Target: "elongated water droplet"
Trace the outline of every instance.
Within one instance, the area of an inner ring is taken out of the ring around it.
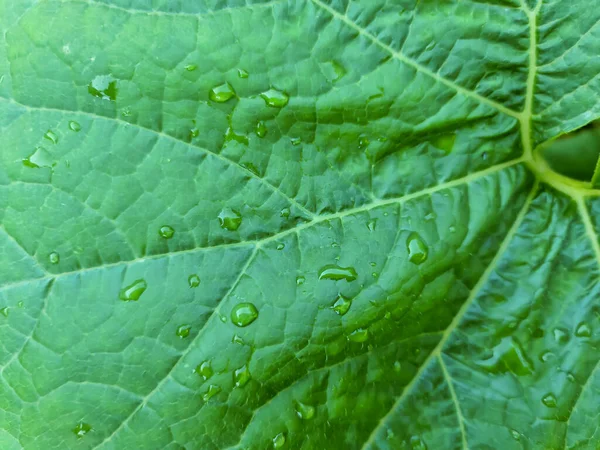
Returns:
[[[276,449],[282,448],[285,444],[286,440],[285,434],[283,433],[278,433],[272,440],[273,444],[273,448]]]
[[[193,71],[197,69],[197,65],[195,64],[189,64],[184,67],[186,71]]]
[[[58,264],[60,261],[60,256],[57,252],[53,252],[49,254],[49,262],[52,264]]]
[[[549,393],[542,398],[542,403],[546,406],[550,408],[555,408],[557,405],[557,400],[553,393]]]
[[[268,131],[268,130],[265,123],[262,121],[258,121],[260,122],[257,122],[255,130],[257,136],[261,138],[265,137],[267,135]]]
[[[304,420],[309,420],[313,418],[315,414],[315,407],[310,405],[305,404],[300,402],[297,402],[296,407],[296,413],[298,417]]]
[[[175,231],[171,226],[165,225],[160,227],[159,231],[159,235],[165,239],[171,239],[174,235]]]
[[[229,231],[236,231],[240,226],[242,222],[242,217],[239,212],[228,207],[224,207],[221,211],[218,216],[219,223],[220,227]]]
[[[372,219],[367,222],[367,227],[371,232],[375,231],[377,222],[377,219]]]
[[[24,166],[32,168],[38,168],[45,167],[52,168],[55,164],[53,156],[45,149],[42,147],[37,147],[33,153],[27,157],[22,160]]]
[[[147,288],[147,282],[143,279],[137,279],[131,284],[125,287],[120,291],[119,298],[124,301],[137,301]]]
[[[335,303],[333,304],[332,308],[338,315],[342,316],[346,314],[349,310],[352,304],[352,300],[343,296],[340,294],[337,299]]]
[[[520,433],[515,430],[511,430],[511,434],[512,438],[516,440],[516,441],[520,441],[521,437]]]
[[[299,286],[305,283],[305,277],[303,276],[297,276],[296,279],[296,284]]]
[[[23,308],[24,307],[24,303],[23,301],[19,301],[17,304],[17,305],[19,308]]]
[[[555,328],[553,331],[554,338],[556,342],[560,344],[564,344],[568,342],[570,338],[569,339],[569,334],[567,330],[563,328]]]
[[[83,422],[79,422],[72,430],[72,431],[76,436],[78,438],[82,438],[92,430],[92,426],[88,424]]]
[[[191,330],[191,326],[187,324],[184,324],[179,326],[176,330],[176,335],[181,339],[185,338],[189,336]]]
[[[214,373],[212,368],[211,363],[209,360],[205,360],[207,361],[204,361],[196,367],[195,372],[202,377],[205,381],[212,377],[213,373]]]
[[[0,315],[1,313],[4,317],[8,317],[9,313],[9,307],[2,307],[4,308],[0,308]]]
[[[190,288],[195,288],[199,286],[201,281],[199,276],[195,274],[193,274],[188,277],[188,283]]]
[[[235,334],[232,338],[232,343],[238,344],[241,345],[245,345],[245,341],[239,335]]]
[[[242,69],[238,69],[238,77],[244,79],[248,78],[249,77],[249,73],[246,70]]]
[[[68,126],[71,131],[78,132],[81,130],[81,126],[78,122],[74,121],[69,121]]]
[[[234,141],[240,143],[244,145],[248,145],[249,141],[247,137],[247,136],[239,134],[236,133],[231,126],[229,127],[228,127],[225,133],[225,140],[228,142]]]
[[[301,144],[302,141],[301,138],[297,137],[293,137],[291,138],[290,139],[291,143],[293,146],[297,146]]]
[[[207,390],[204,394],[202,399],[206,402],[216,395],[221,392],[221,387],[220,387],[216,385],[210,385]]]
[[[422,263],[427,260],[428,256],[428,248],[426,244],[422,239],[417,233],[411,233],[407,240],[407,248],[409,256],[409,260],[413,263],[418,265]]]
[[[233,323],[239,327],[245,327],[249,325],[253,322],[258,318],[258,311],[255,305],[248,302],[243,302],[245,303],[240,303],[233,308],[230,316]]]
[[[365,342],[368,338],[369,334],[367,329],[362,328],[358,328],[348,335],[348,340],[354,342],[360,343]]]
[[[52,142],[52,143],[57,144],[59,139],[57,135],[53,131],[49,129],[44,135],[44,138]]]
[[[549,351],[544,351],[546,352],[541,353],[539,357],[540,361],[545,362],[551,361],[551,360],[555,359],[556,355],[553,353]]]
[[[242,387],[246,385],[251,378],[251,375],[249,370],[247,366],[245,365],[234,371],[234,383],[236,387]]]
[[[592,331],[589,325],[584,322],[580,324],[579,324],[574,335],[581,338],[589,337],[592,335]]]
[[[287,105],[289,100],[289,96],[285,93],[281,91],[272,88],[260,94],[260,95],[268,106],[276,108],[281,108]]]
[[[88,93],[95,97],[105,100],[114,101],[116,100],[118,92],[117,86],[117,82],[112,76],[108,75],[100,75],[96,76],[88,86]]]
[[[209,92],[209,96],[210,100],[218,103],[222,103],[226,102],[235,96],[236,94],[233,87],[227,82],[213,88]]]
[[[285,248],[285,244],[283,243],[279,243],[276,248],[278,250],[283,250]]]
[[[319,280],[345,280],[349,282],[356,280],[357,276],[358,276],[356,270],[352,267],[341,267],[337,265],[326,265],[320,269],[319,274]]]

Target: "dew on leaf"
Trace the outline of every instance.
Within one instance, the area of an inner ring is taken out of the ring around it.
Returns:
[[[227,319],[225,315],[221,314],[219,314],[219,320],[220,318],[221,322],[226,323],[227,321]]]
[[[50,141],[55,144],[57,144],[59,139],[55,132],[49,129],[44,135],[44,138]]]
[[[542,398],[542,403],[546,406],[550,408],[555,408],[557,405],[557,400],[553,393],[552,395],[551,393],[546,395]]]
[[[560,344],[564,344],[568,342],[569,340],[569,334],[567,330],[562,328],[555,328],[553,331],[554,338],[556,342]]]
[[[226,102],[235,96],[236,94],[232,86],[227,82],[220,85],[216,86],[209,91],[209,96],[210,100],[218,103],[222,103]]]
[[[337,265],[326,265],[320,269],[319,274],[319,280],[345,280],[349,282],[356,280],[357,276],[358,276],[356,270],[352,267],[341,267]]]
[[[260,176],[260,174],[258,170],[254,164],[250,162],[245,162],[247,163],[242,163],[239,165],[253,174],[257,176]]]
[[[281,108],[286,106],[289,100],[289,96],[285,93],[281,91],[272,88],[260,94],[260,95],[268,106],[276,108]]]
[[[105,100],[114,101],[116,100],[118,92],[117,86],[117,82],[112,76],[108,75],[100,75],[96,76],[88,86],[88,93],[95,97]]]
[[[540,361],[543,362],[547,362],[552,360],[555,359],[556,355],[553,353],[549,351],[544,351],[546,352],[541,353],[539,357]]]
[[[337,299],[333,305],[332,308],[334,312],[341,316],[345,315],[349,310],[352,304],[352,299],[347,298],[340,294],[339,294]]]
[[[296,279],[296,284],[299,286],[305,283],[305,279],[306,280],[304,276],[297,276]]]
[[[516,440],[516,441],[520,441],[521,437],[520,433],[515,430],[511,430],[511,434],[512,438]]]
[[[369,336],[368,329],[362,328],[358,328],[348,335],[347,339],[350,341],[360,343],[364,342],[367,340]]]
[[[51,252],[49,255],[49,262],[52,264],[58,264],[60,261],[60,255],[56,252]]]
[[[238,77],[244,79],[248,78],[249,77],[249,73],[246,70],[242,69],[238,69]]]
[[[332,60],[332,61],[325,62],[320,64],[321,71],[327,80],[332,83],[335,83],[341,79],[345,76],[347,72],[345,68],[341,64],[337,62]]]
[[[362,136],[359,136],[358,147],[360,149],[364,149],[368,147],[370,143],[370,141],[368,137],[364,135],[360,135]]]
[[[575,336],[579,337],[580,338],[590,337],[592,335],[592,331],[589,325],[584,322],[580,324],[579,324],[575,332]]]
[[[184,67],[186,71],[193,71],[197,69],[197,65],[195,64],[189,64]]]
[[[121,289],[119,296],[120,299],[124,301],[137,301],[147,288],[147,282],[143,279],[138,279],[129,285]]]
[[[199,132],[198,128],[191,128],[189,132],[189,138],[190,140],[199,136]]]
[[[245,345],[245,341],[239,335],[235,334],[232,338],[232,343],[238,344],[241,345]]]
[[[159,234],[162,238],[167,239],[171,239],[174,235],[175,231],[172,227],[167,225],[162,225],[159,230]]]
[[[280,211],[280,217],[284,218],[288,218],[289,217],[291,213],[290,208],[286,208],[288,207],[284,208]]]
[[[479,366],[492,373],[504,373],[508,371],[520,376],[532,374],[533,370],[533,365],[529,360],[518,340],[512,337],[504,337],[493,349],[493,353],[491,357],[485,360],[477,362]]]
[[[286,440],[285,434],[283,433],[278,433],[272,440],[273,444],[273,448],[276,449],[282,448],[285,444]]]
[[[121,113],[123,117],[130,117],[132,116],[132,112],[130,108],[128,107],[123,109],[122,109]]]
[[[420,236],[416,233],[411,233],[408,237],[406,245],[407,245],[408,255],[411,262],[418,265],[426,261],[428,257],[428,248],[426,244]]]
[[[297,137],[292,137],[291,139],[290,137],[290,141],[293,146],[297,146],[300,145],[302,141],[301,138]]]
[[[78,438],[82,438],[92,430],[92,426],[88,424],[83,422],[79,422],[72,430],[72,431],[75,435]]]
[[[206,360],[201,363],[196,367],[195,372],[202,377],[205,381],[209,379],[214,374],[210,360]]]
[[[201,281],[199,276],[195,274],[193,274],[188,277],[188,284],[190,288],[195,288],[199,286]]]
[[[42,147],[37,147],[33,153],[27,157],[22,160],[24,166],[32,168],[39,168],[46,167],[51,168],[55,166],[56,164],[53,157],[47,150]]]
[[[181,339],[185,338],[189,336],[191,330],[191,326],[187,324],[184,324],[179,326],[176,330],[176,335]]]
[[[68,126],[70,130],[74,132],[78,132],[81,130],[81,126],[78,122],[74,121],[69,121]]]
[[[265,123],[263,121],[259,121],[256,125],[255,130],[256,135],[261,138],[265,137],[267,134],[268,130]]]
[[[391,314],[389,311],[385,313],[384,318],[389,320],[391,318]]]
[[[281,243],[277,245],[276,249],[279,250],[283,250],[285,248],[285,244]]]
[[[24,303],[23,301],[19,301],[17,304],[17,305],[19,308],[23,308],[24,307]]]
[[[240,143],[244,145],[248,145],[249,141],[247,137],[247,136],[239,134],[236,133],[231,126],[229,127],[228,127],[225,133],[225,140],[229,142],[234,141]]]
[[[367,222],[367,226],[368,230],[372,232],[375,231],[377,222],[377,219],[372,219]]]
[[[220,387],[216,385],[210,385],[207,390],[203,395],[202,399],[206,402],[216,395],[221,392],[221,387]]]
[[[567,373],[566,376],[566,378],[569,382],[574,383],[576,380],[573,374],[569,373]]]
[[[313,418],[315,414],[315,407],[311,405],[305,404],[297,401],[296,406],[296,413],[299,418],[305,420],[309,420]]]
[[[230,316],[232,321],[236,326],[241,327],[245,327],[249,325],[253,322],[258,318],[258,311],[255,305],[248,302],[244,302],[240,303],[233,308]]]
[[[234,383],[236,387],[242,387],[246,385],[251,378],[251,375],[247,366],[245,365],[234,371],[233,377],[234,379]]]
[[[0,308],[0,315],[1,313],[4,317],[8,317],[9,313],[9,307],[2,307],[4,308]]]
[[[427,446],[423,440],[420,436],[412,436],[410,439],[412,450],[427,450]]]
[[[242,222],[242,217],[239,212],[228,207],[224,207],[221,211],[218,216],[219,223],[220,227],[229,231],[236,231],[240,226]]]
[[[394,364],[394,371],[398,373],[400,373],[402,368],[401,362],[399,361],[395,361]]]

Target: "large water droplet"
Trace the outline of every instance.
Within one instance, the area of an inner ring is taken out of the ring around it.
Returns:
[[[242,222],[242,217],[239,212],[228,207],[224,207],[221,211],[218,216],[220,227],[229,231],[236,231],[240,226]]]
[[[249,77],[249,73],[246,70],[242,69],[238,69],[238,77],[244,79],[248,78]]]
[[[137,301],[147,288],[147,282],[143,279],[137,279],[131,284],[125,287],[120,291],[119,298],[124,301]]]
[[[221,387],[220,387],[216,385],[210,385],[207,390],[204,394],[202,399],[206,402],[216,395],[221,392]]]
[[[76,436],[78,438],[82,438],[93,429],[89,424],[83,422],[79,422],[72,430],[72,431]]]
[[[410,261],[415,264],[420,264],[427,260],[428,254],[428,248],[426,244],[420,236],[416,233],[411,233],[408,237],[406,243]]]
[[[246,385],[251,378],[251,375],[249,370],[247,366],[245,365],[234,371],[234,383],[236,387],[242,387]]]
[[[304,420],[309,420],[313,418],[315,414],[315,407],[310,405],[305,404],[300,402],[297,402],[296,407],[296,413],[298,417]]]
[[[556,342],[560,344],[564,344],[568,342],[570,338],[569,339],[569,334],[567,330],[563,328],[555,328],[553,331],[554,338]]]
[[[233,88],[230,84],[226,82],[226,83],[220,85],[213,88],[209,91],[209,96],[210,100],[218,103],[222,103],[226,102],[235,96],[236,94]]]
[[[545,395],[542,399],[542,403],[546,406],[550,408],[555,408],[557,405],[557,400],[553,393],[552,395],[552,393]]]
[[[93,96],[104,100],[115,101],[117,96],[118,91],[117,86],[117,82],[112,76],[108,75],[100,75],[96,76],[88,86],[88,92]]]
[[[172,227],[167,225],[164,225],[160,227],[159,231],[159,235],[165,239],[171,239],[174,235],[175,231]]]
[[[37,147],[33,153],[27,157],[22,160],[24,166],[32,168],[38,168],[45,167],[52,168],[56,164],[53,157],[47,150],[42,147]]]
[[[179,326],[176,330],[176,335],[181,339],[185,338],[189,336],[191,330],[191,326],[187,324],[184,324]]]
[[[273,448],[276,449],[282,448],[285,444],[286,440],[285,434],[283,433],[278,433],[272,440],[273,444]]]
[[[209,360],[205,360],[207,361],[204,361],[196,367],[195,372],[202,377],[205,381],[209,379],[214,373],[212,368],[211,363]]]
[[[71,131],[78,132],[81,130],[81,126],[78,122],[74,121],[69,121],[68,126]]]
[[[263,121],[259,121],[256,125],[255,131],[258,137],[262,138],[266,136],[268,131],[268,130],[265,123]]]
[[[58,264],[60,261],[60,255],[56,252],[51,252],[49,255],[49,262],[52,264]]]
[[[320,269],[319,274],[319,280],[345,280],[349,282],[356,280],[357,276],[358,276],[356,270],[352,267],[341,267],[337,265],[326,265]]]
[[[258,311],[255,305],[248,302],[243,302],[245,303],[240,303],[233,308],[230,316],[233,323],[239,327],[245,327],[249,325],[253,322],[258,318]]]
[[[195,288],[199,286],[201,281],[199,276],[195,274],[193,274],[188,277],[188,284],[190,288]]]
[[[57,144],[59,139],[57,135],[52,130],[48,130],[44,135],[44,138],[50,141],[55,144]]]
[[[338,315],[342,316],[346,314],[349,310],[352,304],[352,300],[343,296],[340,294],[337,299],[335,303],[333,304],[332,308]]]
[[[368,329],[362,328],[358,328],[348,335],[348,340],[354,342],[360,343],[365,342],[368,338],[369,336]]]
[[[583,322],[578,325],[578,326],[575,332],[575,336],[582,338],[590,337],[592,335],[592,331],[589,325],[584,322]]]
[[[269,89],[269,90],[260,94],[260,95],[268,106],[276,108],[281,108],[287,105],[289,100],[289,96],[285,93],[281,91],[274,89]]]

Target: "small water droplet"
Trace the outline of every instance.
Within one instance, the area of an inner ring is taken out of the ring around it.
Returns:
[[[245,341],[239,335],[235,334],[232,338],[232,343],[238,344],[241,345],[245,345]]]
[[[562,328],[555,328],[553,331],[554,338],[556,342],[560,344],[564,344],[568,342],[570,338],[569,339],[569,334],[567,330]]]
[[[96,76],[88,86],[88,93],[95,97],[99,98],[104,100],[115,101],[117,96],[118,91],[117,86],[117,82],[112,76],[108,75],[100,75]]]
[[[567,380],[572,383],[574,383],[576,380],[573,374],[569,373],[567,373],[566,376]]]
[[[205,381],[212,377],[214,373],[211,364],[212,363],[208,360],[201,362],[195,369],[195,372],[202,377]]]
[[[450,226],[449,228],[449,232],[451,233],[455,233],[456,231],[456,227],[454,226]]]
[[[485,161],[487,161],[489,157],[487,152],[483,152],[482,155],[482,159]]]
[[[197,128],[191,128],[189,134],[189,138],[190,140],[199,136],[199,129]]]
[[[221,322],[226,323],[227,321],[227,319],[225,315],[221,314],[219,314],[219,320],[220,318]]]
[[[427,447],[425,443],[420,436],[412,436],[410,439],[412,450],[427,450]]]
[[[273,448],[276,449],[282,448],[285,444],[286,440],[285,434],[283,433],[278,433],[272,440],[273,444]]]
[[[76,436],[78,438],[82,438],[92,430],[92,426],[88,424],[83,422],[79,422],[72,430],[72,431]]]
[[[368,338],[369,336],[368,329],[360,328],[358,328],[348,335],[348,340],[354,342],[360,343],[365,342]]]
[[[268,130],[265,123],[263,121],[259,121],[256,125],[255,130],[256,135],[261,138],[265,137],[267,134]]]
[[[164,225],[160,227],[159,231],[159,235],[165,239],[171,239],[174,235],[175,231],[172,227],[167,225]]]
[[[78,122],[74,121],[69,121],[68,126],[71,131],[78,132],[81,130],[81,126]]]
[[[372,276],[373,278],[377,278],[379,277],[379,273],[377,272],[372,272]]]
[[[120,291],[119,298],[124,301],[137,301],[147,288],[147,282],[143,279],[137,279],[131,284],[125,287]]]
[[[299,286],[305,283],[305,277],[303,276],[297,276],[296,279],[296,284]]]
[[[285,248],[285,244],[281,243],[279,244],[278,244],[276,248],[278,249],[276,250],[283,250]]]
[[[244,79],[248,78],[249,77],[249,73],[246,70],[242,69],[238,69],[238,77]]]
[[[189,64],[184,67],[186,71],[193,71],[197,69],[197,65],[195,64]]]
[[[60,261],[60,255],[56,252],[51,252],[49,255],[49,262],[52,264],[58,264]]]
[[[592,335],[592,331],[589,325],[584,322],[583,322],[578,325],[578,326],[575,333],[575,336],[582,338],[590,337]]]
[[[242,387],[246,385],[251,378],[251,375],[249,370],[247,366],[245,365],[234,371],[234,383],[236,387]]]
[[[184,324],[179,326],[176,330],[176,335],[181,339],[185,338],[189,336],[191,330],[191,326],[187,324]]]
[[[389,320],[391,318],[391,314],[389,311],[385,313],[384,318]]]
[[[347,298],[340,294],[339,294],[337,299],[333,305],[332,308],[334,312],[341,316],[345,315],[349,310],[352,304],[352,299]]]
[[[272,88],[260,94],[260,95],[268,106],[276,108],[281,108],[287,105],[289,100],[289,96],[285,93],[281,91]]]
[[[201,281],[199,276],[195,274],[193,274],[188,277],[188,284],[190,288],[195,288],[199,286]]]
[[[319,280],[345,280],[349,282],[356,280],[357,276],[358,276],[356,270],[352,267],[342,267],[335,265],[326,265],[320,269],[319,274]]]
[[[32,154],[22,160],[24,166],[32,168],[37,168],[46,167],[51,168],[55,166],[56,164],[53,157],[47,150],[42,147],[37,147]]]
[[[546,395],[542,398],[542,403],[546,406],[550,408],[555,408],[557,405],[557,401],[556,397],[552,394],[551,393]]]
[[[216,395],[221,392],[221,387],[220,387],[216,385],[210,385],[207,390],[204,394],[202,399],[206,402]]]
[[[333,60],[319,64],[322,72],[327,80],[332,83],[335,83],[345,76],[347,72],[345,68],[341,64]]]
[[[370,262],[370,266],[372,267],[376,267],[377,265],[377,263],[375,262]]]
[[[296,407],[296,413],[299,418],[304,420],[308,420],[312,419],[315,415],[316,410],[314,406],[305,404],[300,402],[297,402]]]
[[[360,135],[362,136],[359,136],[358,147],[360,149],[364,149],[368,147],[370,143],[370,141],[368,137],[364,135]]]
[[[511,434],[512,438],[516,440],[516,441],[520,441],[521,437],[520,433],[515,430],[511,430]]]
[[[44,138],[52,142],[52,143],[57,144],[59,139],[57,135],[53,131],[49,129],[44,135]]]
[[[132,116],[132,112],[130,108],[128,107],[123,109],[122,109],[121,113],[123,117],[130,117]]]
[[[547,362],[552,360],[555,359],[556,355],[553,353],[549,351],[544,351],[546,352],[541,353],[539,357],[540,361],[543,362]]]
[[[367,222],[367,227],[371,232],[375,231],[377,222],[377,219],[372,219]]]
[[[297,137],[292,137],[291,139],[290,137],[290,141],[293,146],[297,146],[300,145],[302,141],[301,138]]]
[[[23,301],[19,301],[17,305],[19,308],[23,308],[24,307],[24,303]]]
[[[227,82],[213,88],[209,92],[209,99],[213,101],[218,103],[222,103],[226,102],[235,96],[236,94],[232,86]]]
[[[426,244],[422,239],[417,233],[411,233],[408,237],[406,244],[409,256],[409,261],[417,265],[422,263],[427,260],[428,256],[428,248]]]
[[[245,327],[249,325],[253,322],[258,318],[258,311],[255,305],[248,302],[244,302],[240,303],[233,308],[230,316],[232,321],[236,326],[241,327]]]
[[[229,231],[236,231],[240,226],[242,222],[242,217],[239,212],[228,207],[224,207],[221,211],[218,216],[220,227]]]
[[[289,217],[291,213],[290,208],[286,208],[288,207],[284,208],[280,211],[280,217],[285,218],[289,218]]]
[[[9,307],[2,307],[4,308],[0,308],[0,315],[1,313],[4,317],[8,317],[9,313]]]
[[[424,216],[425,221],[431,221],[436,219],[436,214],[432,212],[431,212]]]

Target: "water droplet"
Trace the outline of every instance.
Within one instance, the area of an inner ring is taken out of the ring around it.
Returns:
[[[267,134],[268,130],[265,123],[262,121],[258,121],[255,128],[256,135],[261,138],[265,137]]]
[[[219,314],[219,320],[220,318],[221,322],[226,323],[227,321],[227,319],[225,315],[221,314]]]
[[[159,231],[159,235],[165,239],[171,239],[174,235],[175,231],[171,226],[165,225],[160,227]]]
[[[253,322],[258,318],[258,311],[255,305],[251,303],[245,302],[237,305],[232,309],[230,317],[233,323],[239,327],[245,327],[249,325]]]
[[[232,343],[238,344],[241,345],[245,345],[245,341],[239,335],[235,334],[232,338]]]
[[[451,233],[455,233],[456,231],[456,227],[454,226],[450,226],[449,228],[449,232]]]
[[[257,176],[260,177],[260,174],[256,166],[251,162],[247,162],[245,163],[241,163],[240,166]]]
[[[246,70],[242,69],[238,69],[238,77],[244,79],[248,78],[249,77],[249,73]]]
[[[273,448],[276,449],[282,448],[285,444],[286,440],[285,434],[283,433],[278,433],[272,440],[273,444]]]
[[[333,305],[332,308],[338,315],[342,316],[346,314],[349,310],[352,304],[352,299],[347,298],[339,294],[339,295],[336,301]]]
[[[143,279],[137,279],[131,284],[125,287],[120,291],[119,298],[124,301],[137,301],[147,288],[147,282]]]
[[[188,284],[190,288],[195,288],[199,286],[201,281],[199,276],[195,274],[193,274],[188,277]]]
[[[251,378],[251,375],[249,370],[247,366],[245,365],[240,368],[234,371],[234,382],[236,387],[242,387],[246,385]]]
[[[88,93],[95,97],[99,98],[104,100],[115,101],[117,96],[118,91],[117,86],[117,82],[112,76],[108,75],[100,75],[96,76],[88,86]]]
[[[49,262],[52,264],[58,264],[60,261],[60,256],[57,252],[53,252],[49,254]]]
[[[578,325],[577,330],[576,328],[575,336],[582,338],[589,337],[592,335],[592,331],[589,325],[584,322],[582,322],[582,323]]]
[[[551,393],[546,395],[542,398],[542,403],[546,406],[550,408],[555,408],[557,405],[557,401],[556,397],[552,394]]]
[[[204,361],[195,368],[195,372],[202,377],[205,381],[209,379],[214,373],[210,361],[206,360],[207,361]]]
[[[236,94],[233,87],[227,82],[213,88],[209,92],[209,96],[210,100],[218,103],[222,103],[226,102],[235,96]]]
[[[425,443],[420,436],[412,436],[410,439],[411,447],[412,445],[412,450],[427,450],[427,447]]]
[[[285,93],[281,91],[272,88],[267,91],[260,94],[260,95],[268,106],[276,108],[281,108],[286,106],[289,100],[289,96]]]
[[[515,441],[520,441],[521,437],[520,433],[515,430],[511,430],[511,432],[510,432],[513,439],[517,440]]]
[[[281,243],[279,244],[278,244],[276,248],[278,249],[276,250],[283,250],[285,248],[285,244]]]
[[[242,222],[242,217],[240,213],[228,207],[224,207],[221,211],[218,216],[220,227],[229,231],[236,231],[240,226]]]
[[[576,380],[573,374],[569,373],[567,373],[566,376],[566,378],[569,382],[574,383]]]
[[[302,141],[301,138],[297,137],[292,137],[294,138],[290,138],[290,141],[293,146],[297,146],[301,144]]]
[[[376,267],[377,265],[377,263],[375,262],[370,262],[370,266],[372,267]]]
[[[68,126],[71,131],[78,132],[81,130],[81,126],[78,122],[74,121],[69,121]]]
[[[373,278],[377,278],[379,277],[379,273],[377,272],[372,272],[372,276]]]
[[[484,161],[488,160],[489,157],[487,152],[483,152],[482,154],[482,158]]]
[[[55,166],[56,164],[53,157],[47,150],[42,147],[37,147],[33,153],[27,157],[22,160],[24,166],[32,168],[37,168],[46,167],[51,168]]]
[[[329,62],[320,63],[320,67],[322,72],[327,80],[332,83],[335,83],[345,76],[347,72],[345,68],[339,63],[335,61],[327,61]]]
[[[189,138],[190,140],[199,136],[199,129],[197,128],[191,128],[189,134]]]
[[[375,231],[377,222],[377,219],[372,219],[367,222],[367,227],[371,232]]]
[[[191,330],[191,326],[187,324],[184,324],[179,326],[176,330],[176,335],[181,339],[185,338],[189,336]]]
[[[354,342],[360,343],[365,342],[368,338],[369,334],[367,329],[362,328],[358,328],[348,335],[348,340]]]
[[[304,420],[309,420],[313,418],[315,414],[315,407],[310,405],[305,404],[300,402],[297,402],[296,407],[296,413],[298,417]]]
[[[184,67],[186,71],[193,71],[197,69],[197,65],[195,64],[189,64]]]
[[[304,276],[297,276],[296,279],[296,284],[299,286],[305,283],[305,279],[306,280]]]
[[[432,212],[431,212],[424,216],[425,221],[431,221],[436,219],[436,214]]]
[[[509,371],[519,376],[530,375],[533,371],[533,365],[529,360],[519,341],[513,337],[505,337],[494,347],[492,355],[486,359],[478,362],[479,366],[492,373],[505,373]]]
[[[367,136],[363,135],[361,135],[360,137],[359,135],[358,148],[360,149],[364,149],[369,146],[370,142],[369,138]]]
[[[202,399],[206,402],[216,395],[221,392],[221,387],[220,387],[216,385],[210,385],[207,390],[204,394]]]
[[[19,301],[17,305],[19,308],[23,308],[24,307],[24,303],[23,301]]]
[[[447,134],[446,135],[442,135],[432,140],[432,144],[439,149],[443,151],[447,154],[451,153],[454,147],[456,139],[456,134]]]
[[[427,260],[428,256],[428,247],[422,239],[417,233],[411,233],[408,238],[406,243],[409,256],[409,261],[417,265],[422,263]]]
[[[290,208],[286,208],[288,207],[284,208],[280,211],[280,217],[284,218],[288,218],[289,217],[291,213]]]
[[[391,318],[391,314],[389,311],[385,313],[384,318],[389,320]]]
[[[1,313],[4,317],[8,317],[9,313],[9,307],[4,307],[0,309],[0,315]]]
[[[556,355],[553,353],[549,351],[544,351],[546,352],[541,353],[539,357],[540,361],[543,362],[547,362],[552,360],[555,359]]]
[[[122,109],[121,113],[123,117],[130,117],[132,116],[132,112],[130,108],[129,107]]]
[[[92,426],[86,423],[80,422],[72,429],[72,431],[76,436],[78,438],[82,438],[88,433],[92,430]]]
[[[57,135],[52,130],[48,130],[44,135],[44,138],[50,141],[55,144],[57,144],[59,139]]]
[[[556,342],[560,344],[564,344],[568,342],[570,338],[569,339],[569,334],[567,330],[562,328],[555,328],[553,331],[554,338]]]
[[[356,280],[357,276],[358,276],[356,270],[352,267],[342,267],[335,265],[326,265],[320,269],[319,274],[319,280],[345,280],[349,282]]]
[[[400,362],[401,361],[395,361],[394,366],[394,371],[398,373],[401,372],[402,366]]]

